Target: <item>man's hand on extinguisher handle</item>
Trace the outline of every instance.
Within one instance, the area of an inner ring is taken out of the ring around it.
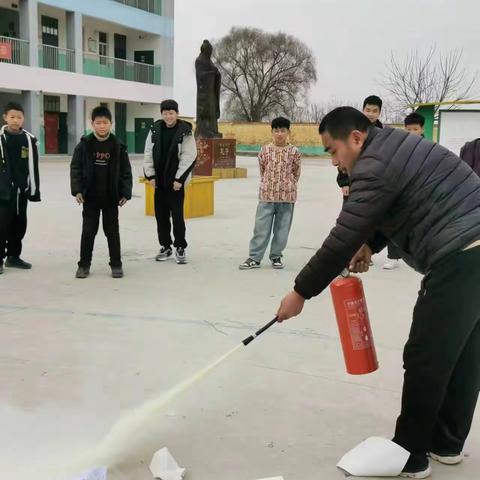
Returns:
[[[373,254],[372,250],[369,246],[365,244],[360,249],[354,256],[350,262],[349,267],[349,271],[355,273],[364,273],[368,271],[370,266],[371,258]]]
[[[302,312],[304,305],[305,299],[295,291],[292,291],[282,299],[280,306],[277,312],[278,322],[282,322],[291,318],[297,316]]]
[[[304,306],[305,300],[300,294],[295,291],[292,291],[282,299],[280,306],[277,312],[278,322],[282,322],[298,315],[302,312]],[[363,273],[369,270],[370,263],[373,252],[369,246],[364,244],[352,259],[349,265],[349,271],[356,273]]]

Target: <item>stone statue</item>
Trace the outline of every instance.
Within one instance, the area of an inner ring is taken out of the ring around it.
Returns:
[[[195,62],[197,89],[197,120],[195,133],[195,137],[200,138],[221,138],[222,136],[218,130],[218,120],[220,117],[220,97],[221,75],[218,69],[211,60],[213,49],[211,43],[205,39],[201,47],[201,52]]]

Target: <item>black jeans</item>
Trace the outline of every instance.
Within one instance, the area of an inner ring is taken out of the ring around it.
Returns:
[[[107,238],[110,258],[110,266],[115,267],[122,265],[121,258],[121,252],[118,217],[118,206],[111,202],[107,202],[96,199],[87,199],[83,206],[83,224],[81,242],[79,266],[87,267],[91,264],[95,238],[98,231],[100,214],[102,214],[102,218],[103,230]]]
[[[423,453],[431,451],[441,454],[456,454],[461,452],[470,429],[478,397],[480,385],[480,298],[477,291],[480,284],[480,247],[456,254],[436,267],[425,277],[414,311],[410,335],[404,351],[404,366],[405,370],[401,413],[398,419],[394,441],[413,453]]]
[[[21,255],[22,249],[22,241],[25,235],[27,228],[27,209],[28,199],[26,195],[15,195],[13,199],[6,201],[0,201],[0,260],[2,260],[7,256],[11,256],[16,257]]]
[[[158,239],[161,246],[165,248],[170,248],[172,244],[171,231],[172,227],[171,218],[173,222],[174,246],[177,248],[187,248],[186,235],[186,229],[184,217],[184,201],[185,193],[183,188],[179,191],[166,191],[157,188],[155,191],[155,213],[157,224]]]
[[[399,260],[401,257],[397,250],[396,246],[389,242],[387,245],[388,257],[388,259]]]

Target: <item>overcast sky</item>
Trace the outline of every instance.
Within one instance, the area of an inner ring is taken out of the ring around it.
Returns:
[[[401,56],[416,48],[424,50],[435,44],[443,51],[459,48],[464,49],[464,61],[474,74],[480,71],[480,1],[474,0],[242,0],[175,0],[175,93],[183,114],[194,117],[196,88],[194,73],[194,62],[203,39],[217,40],[227,33],[232,26],[248,26],[260,28],[270,32],[282,31],[298,37],[312,49],[317,61],[318,81],[309,94],[313,101],[326,102],[333,99],[349,100],[360,103],[365,96],[375,93],[382,95],[383,91],[379,84],[391,52]],[[480,92],[480,82],[478,82],[476,92]]]

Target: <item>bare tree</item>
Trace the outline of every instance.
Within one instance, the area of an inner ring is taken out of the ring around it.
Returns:
[[[356,108],[360,108],[357,102],[356,102],[334,98],[322,103],[311,103],[299,108],[293,118],[294,121],[311,123],[320,123],[324,116],[332,110],[341,106],[352,106]]]
[[[316,103],[312,103],[308,105],[303,111],[303,115],[301,117],[301,121],[312,123],[320,123],[323,118],[328,112],[328,107],[323,104]]]
[[[382,109],[382,120],[385,124],[394,125],[398,125],[403,124],[406,114],[406,109],[398,106],[397,104],[388,101],[384,101]]]
[[[475,83],[475,76],[471,76],[463,64],[463,50],[454,50],[445,54],[439,53],[434,45],[424,56],[416,50],[403,59],[398,59],[392,52],[389,64],[387,64],[387,72],[383,77],[382,85],[392,96],[400,108],[405,110],[418,103],[439,102],[446,100],[459,100],[468,98],[471,93]]]
[[[282,33],[271,34],[258,29],[233,27],[228,34],[215,44],[214,53],[215,60],[222,74],[222,82],[224,98],[224,106],[228,117],[235,120],[260,121],[274,114],[290,115],[305,97],[312,83],[316,81],[315,60],[311,51],[306,45],[292,36]]]

